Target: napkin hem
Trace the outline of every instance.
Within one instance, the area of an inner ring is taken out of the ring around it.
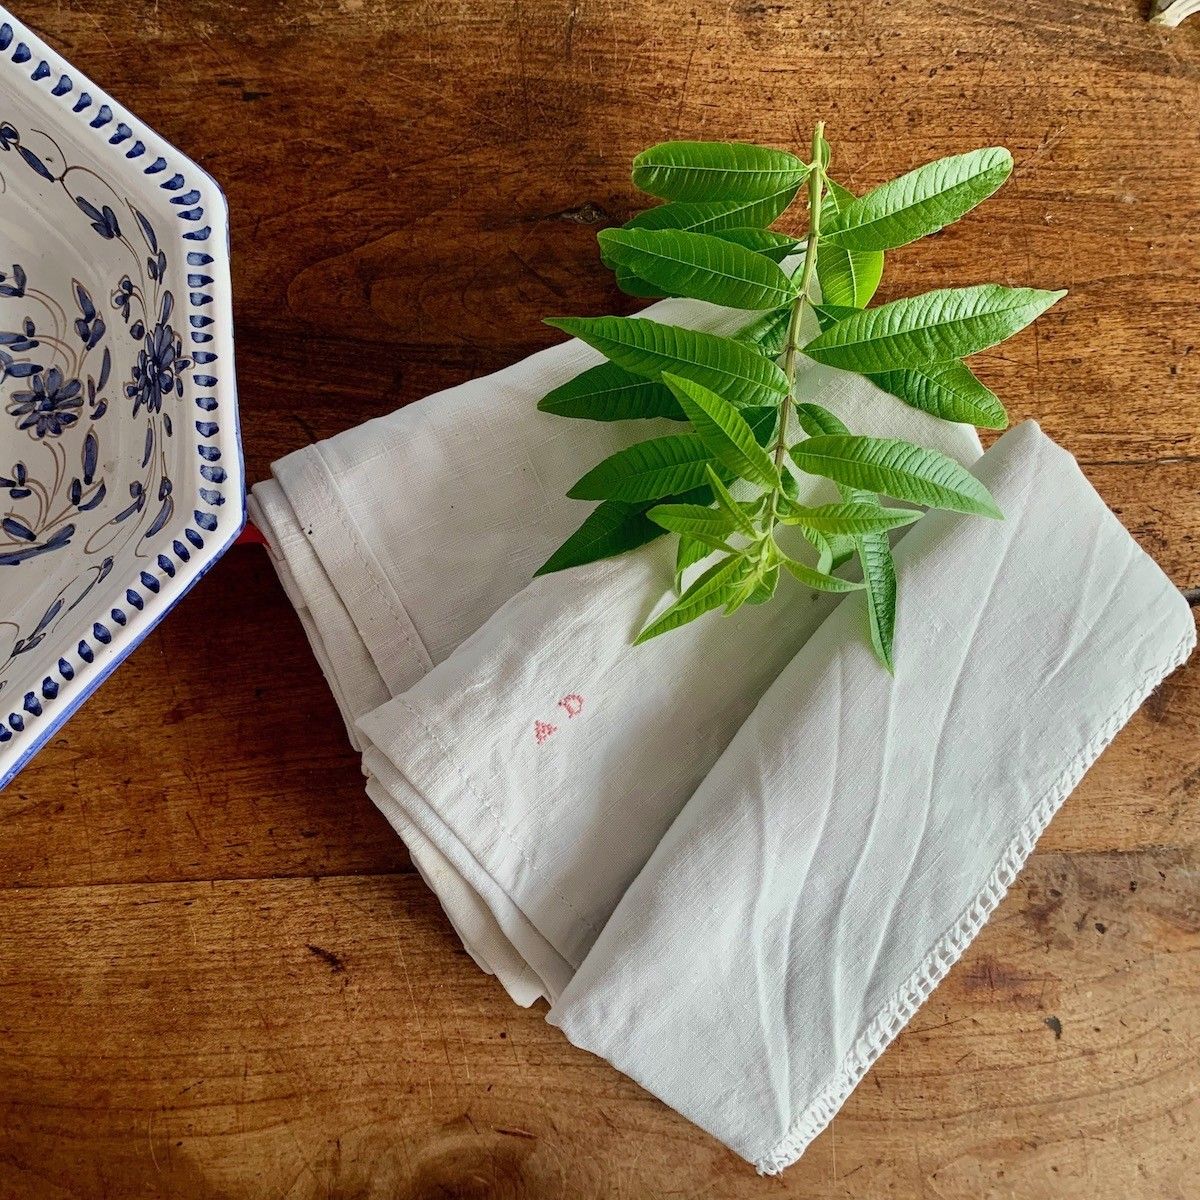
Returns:
[[[816,1096],[793,1123],[787,1135],[754,1164],[759,1174],[774,1176],[796,1161],[834,1118],[868,1070],[903,1029],[972,942],[1014,882],[1048,823],[1094,762],[1159,683],[1187,660],[1196,642],[1195,627],[1187,629],[1168,661],[1148,669],[1128,696],[1051,785],[1018,830],[982,888],[951,927],[940,936],[915,969],[861,1033],[828,1084]]]
[[[280,484],[305,535],[350,616],[389,693],[395,695],[412,686],[429,671],[434,663],[411,615],[389,575],[382,568],[362,530],[338,488],[336,477],[326,457],[321,442],[280,461],[293,463],[297,475],[305,482],[310,503],[307,511],[300,511],[293,489],[279,476]],[[365,585],[365,593],[338,587],[338,579],[360,579]]]

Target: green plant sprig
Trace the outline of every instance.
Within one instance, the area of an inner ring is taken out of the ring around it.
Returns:
[[[1012,156],[1000,147],[939,159],[857,197],[829,177],[830,148],[818,121],[808,163],[785,151],[743,143],[667,142],[642,152],[633,163],[633,184],[663,202],[598,235],[602,258],[623,290],[638,297],[685,296],[748,311],[748,324],[729,337],[634,317],[554,318],[547,323],[587,342],[608,359],[547,394],[538,408],[561,416],[602,421],[659,418],[680,422],[685,431],[653,437],[611,455],[582,477],[567,495],[600,503],[538,573],[559,570],[623,553],[669,532],[677,535],[676,588],[690,567],[714,559],[635,639],[642,642],[720,608],[727,613],[772,599],[784,570],[811,589],[837,593],[864,590],[870,637],[878,659],[891,670],[897,583],[888,532],[919,519],[920,510],[884,504],[882,499],[996,518],[1002,516],[987,490],[970,472],[942,453],[898,439],[854,435],[833,412],[795,396],[800,358],[863,375],[904,402],[941,419],[998,429],[1008,424],[1003,406],[962,361],[1021,330],[1066,293],[994,285],[942,289],[869,307],[883,273],[885,252],[940,230],[992,195],[1012,171]],[[826,478],[837,486],[838,502],[810,507],[798,503],[800,473]],[[770,227],[803,191],[808,228],[802,242]],[[781,547],[779,534],[793,527],[812,549],[813,563],[800,561]],[[853,556],[861,564],[861,583],[832,573]],[[781,264],[802,248],[799,264],[789,274]],[[804,339],[810,313],[819,331]]]

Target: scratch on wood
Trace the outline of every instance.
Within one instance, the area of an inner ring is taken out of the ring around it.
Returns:
[[[529,1131],[520,1128],[495,1126],[494,1129],[495,1132],[502,1135],[527,1139],[536,1140],[537,1135]]]
[[[334,974],[345,972],[345,965],[338,955],[326,949],[316,945],[306,943],[306,949],[326,963]]]
[[[573,36],[578,17],[579,7],[578,3],[572,3],[566,20],[564,53],[566,62],[571,62],[573,49]]]

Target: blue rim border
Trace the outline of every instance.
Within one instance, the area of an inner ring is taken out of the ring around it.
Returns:
[[[200,475],[191,524],[153,549],[156,571],[142,568],[124,590],[124,602],[94,620],[91,633],[59,658],[53,673],[43,679],[38,690],[25,692],[18,711],[0,715],[0,756],[21,749],[0,772],[2,790],[235,541],[246,520],[244,471],[232,353],[227,204],[214,179],[149,129],[57,55],[5,9],[0,6],[0,55],[16,66],[28,66],[28,80],[59,100],[84,137],[94,134],[104,154],[122,157],[124,173],[135,163],[143,175],[167,193],[184,228],[180,234],[187,268],[187,324],[195,367],[187,388],[199,412],[194,424]]]

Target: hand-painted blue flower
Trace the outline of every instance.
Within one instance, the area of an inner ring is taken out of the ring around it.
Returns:
[[[134,401],[133,412],[135,416],[143,406],[150,412],[161,412],[162,400],[173,392],[180,397],[183,393],[183,372],[192,365],[189,359],[183,356],[181,338],[167,321],[171,308],[168,292],[164,297],[161,318],[152,331],[147,332],[132,371],[132,380],[125,385],[125,394]]]
[[[0,272],[0,297],[9,298],[24,298],[27,279],[26,274],[20,264],[13,264],[10,283],[10,276],[6,273]]]
[[[84,344],[85,351],[89,351],[97,345],[106,332],[106,326],[102,317],[97,313],[93,299],[83,284],[76,279],[73,283],[74,295],[81,314],[74,322],[75,332]]]
[[[82,404],[82,383],[77,379],[65,379],[59,368],[54,367],[30,378],[31,390],[14,392],[9,400],[8,413],[18,418],[18,429],[32,430],[38,438],[57,437],[67,428],[77,422]]]
[[[10,497],[14,501],[26,498],[33,493],[27,485],[28,481],[27,468],[23,462],[16,462],[9,476],[0,476],[0,489],[7,489]]]
[[[77,206],[91,222],[91,227],[104,238],[109,240],[120,237],[121,232],[117,218],[111,207],[103,203],[99,208],[82,196],[76,196],[75,201]]]
[[[128,321],[130,314],[130,307],[134,289],[133,284],[129,276],[125,275],[120,280],[111,297],[112,306],[119,311],[124,320]]]
[[[27,352],[38,347],[39,343],[33,335],[34,331],[31,322],[26,321],[24,332],[8,331],[0,332],[0,344],[6,351],[14,354]]]

